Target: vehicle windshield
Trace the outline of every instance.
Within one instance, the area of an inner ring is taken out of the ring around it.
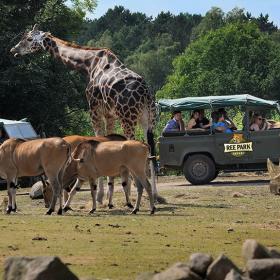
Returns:
[[[38,137],[32,126],[28,123],[16,123],[14,124],[5,124],[4,127],[6,132],[10,138],[20,138],[25,139],[36,138]]]

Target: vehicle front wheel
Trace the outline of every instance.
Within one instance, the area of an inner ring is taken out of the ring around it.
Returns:
[[[216,176],[216,169],[215,164],[211,158],[209,156],[201,154],[195,154],[197,155],[192,155],[188,157],[186,161],[184,162],[183,171],[185,177],[191,184],[196,185],[206,184],[212,181]]]

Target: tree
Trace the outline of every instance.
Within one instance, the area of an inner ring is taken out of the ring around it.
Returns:
[[[224,18],[224,13],[220,8],[216,7],[212,7],[206,14],[205,16],[197,26],[193,28],[192,32],[191,39],[194,40],[201,36],[206,34],[207,33],[212,30],[215,30],[222,27],[225,23]]]
[[[172,61],[176,56],[179,52],[180,48],[180,43],[172,41],[172,37],[168,34],[162,34],[161,36],[157,36],[154,40],[149,40],[143,43],[139,48],[139,49],[126,59],[125,63],[132,69],[143,76],[151,89],[155,91],[161,88],[168,74],[170,73]]]
[[[262,12],[258,18],[253,18],[252,20],[257,23],[257,24],[259,28],[262,32],[266,32],[270,34],[276,31],[277,31],[277,26],[274,25],[274,23],[269,21],[269,16],[268,14],[264,15],[263,16]]]
[[[239,23],[229,24],[222,28],[208,33],[189,45],[186,49],[184,53],[176,58],[173,63],[174,69],[172,74],[168,77],[167,82],[157,94],[159,98],[195,96],[221,95],[230,94],[250,94],[266,98],[279,98],[280,68],[280,45],[275,43],[269,35],[262,33],[254,23]]]
[[[245,14],[245,9],[241,9],[241,8],[236,7],[234,8],[226,14],[225,18],[225,22],[228,23],[241,22],[245,22],[249,20],[248,14]]]

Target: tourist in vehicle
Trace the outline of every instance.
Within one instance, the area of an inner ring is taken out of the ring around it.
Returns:
[[[200,116],[199,114],[199,120],[200,128],[207,129],[209,129],[211,125],[209,119],[208,120],[205,116],[205,113],[203,109],[202,108],[199,112]]]
[[[213,121],[214,119],[212,126],[214,130],[218,132],[229,133],[233,133],[233,130],[229,127],[227,122],[225,120],[225,115],[221,112],[214,112],[217,114],[213,115]]]
[[[189,129],[199,129],[201,128],[200,123],[200,110],[194,110],[193,113],[192,113],[189,121],[186,128]]]
[[[224,120],[228,127],[229,128],[233,130],[237,130],[237,128],[233,121],[229,118],[227,112],[224,108],[221,108],[217,111],[220,112],[224,115],[225,120]]]
[[[172,117],[168,122],[163,130],[163,132],[173,132],[184,131],[184,122],[182,118],[182,114],[181,111],[175,111],[172,113]]]
[[[261,131],[266,130],[271,128],[271,124],[266,121],[262,116],[262,115],[258,113],[254,113],[252,120],[252,122],[250,126],[250,130],[253,131]]]

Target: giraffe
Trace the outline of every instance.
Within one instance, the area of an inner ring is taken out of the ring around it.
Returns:
[[[155,125],[156,108],[154,95],[150,93],[146,84],[142,77],[126,67],[117,57],[112,51],[106,48],[95,48],[83,47],[60,39],[53,36],[48,32],[40,31],[36,23],[32,30],[25,34],[19,43],[9,51],[16,57],[38,51],[42,49],[50,53],[53,57],[72,69],[77,70],[85,74],[88,78],[88,83],[85,92],[90,111],[91,120],[93,129],[96,135],[112,134],[114,130],[115,121],[119,120],[125,136],[129,139],[135,139],[135,129],[138,123],[142,126],[146,142],[150,145],[150,150],[151,156],[155,156],[155,150],[153,136],[153,129]],[[161,202],[165,201],[158,194],[155,182],[155,177],[154,164],[150,160],[150,166],[152,181],[152,187],[154,198]],[[107,184],[112,187],[112,180]],[[105,130],[101,128],[105,122]],[[100,190],[102,194],[103,183]]]

